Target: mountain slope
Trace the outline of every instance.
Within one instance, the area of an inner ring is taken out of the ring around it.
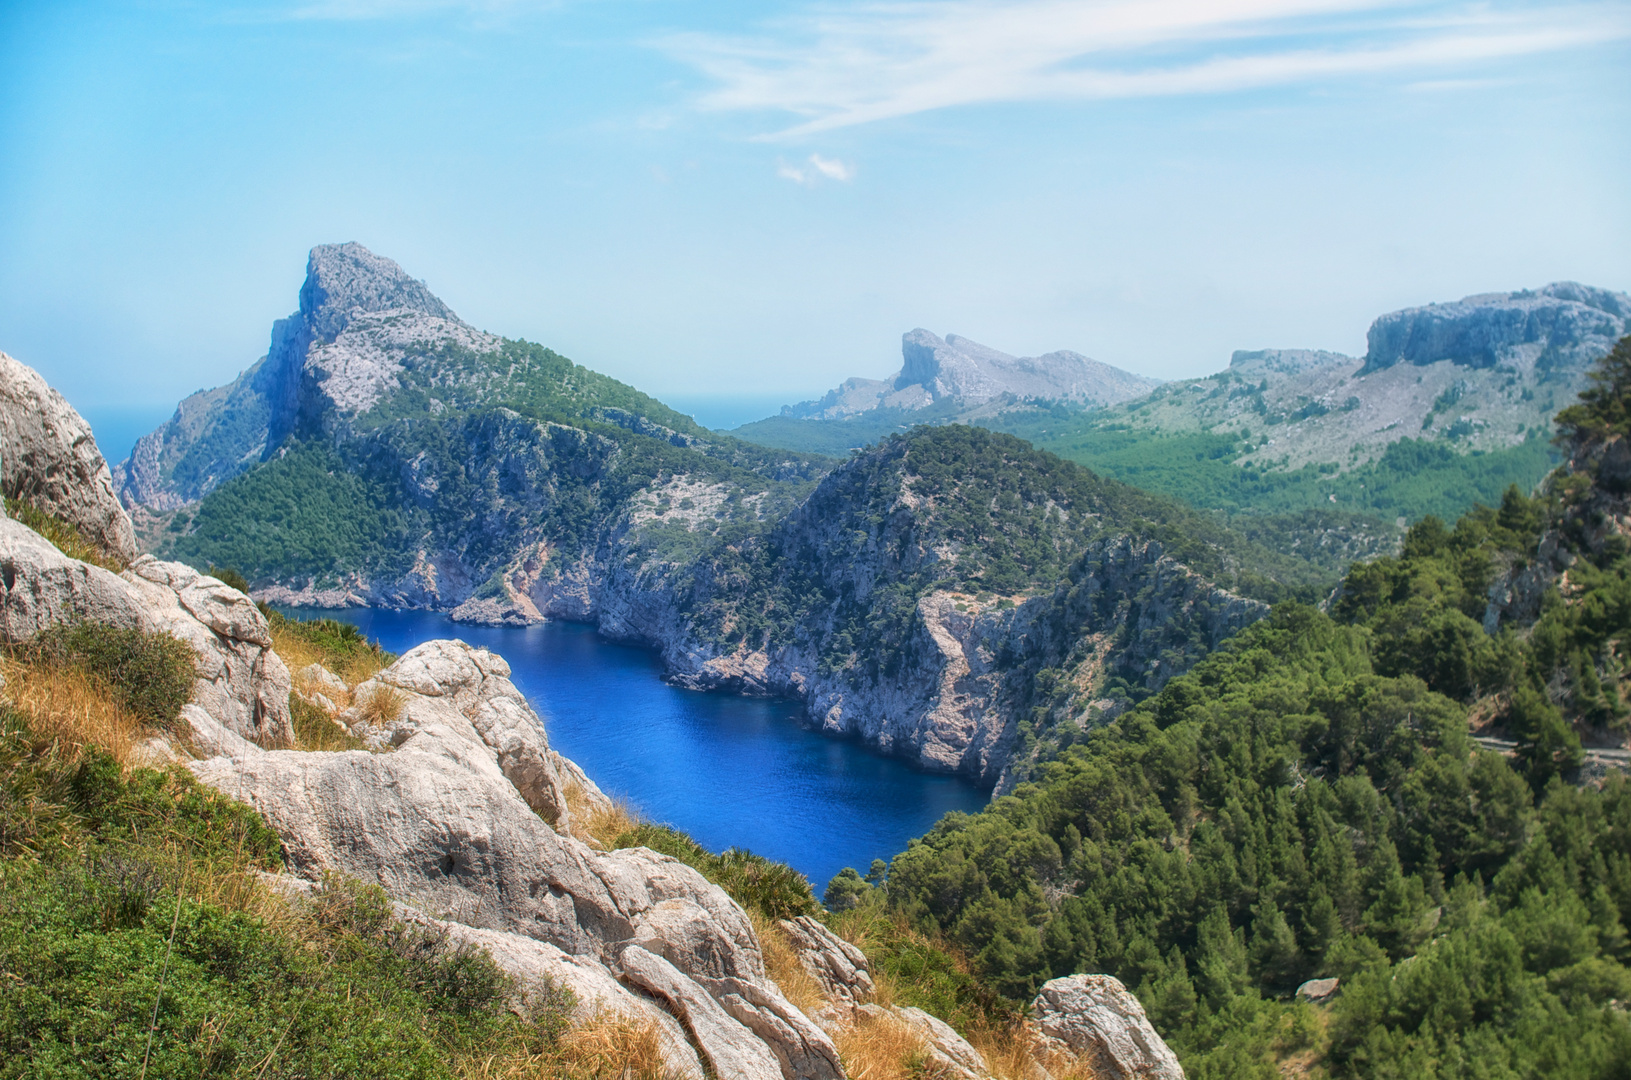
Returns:
[[[1623,774],[1630,714],[1623,647],[1631,627],[1631,337],[1601,363],[1580,403],[1559,414],[1569,459],[1533,500],[1512,489],[1498,508],[1479,508],[1450,528],[1432,518],[1412,528],[1400,556],[1354,567],[1329,613],[1289,604],[1248,628],[1117,721],[1079,734],[1029,782],[978,815],[950,815],[851,896],[963,943],[988,982],[1016,999],[1056,973],[1112,971],[1134,989],[1193,1076],[1619,1076],[1631,1051],[1631,1029],[1619,1004],[1631,990],[1631,786]],[[1039,675],[1034,699],[1045,712],[1059,709],[1053,674]],[[1333,979],[1312,991],[1315,1007],[1292,997],[1304,979]]]
[[[1307,520],[1271,522],[1259,530],[1268,537],[1287,533],[1301,543],[1367,556],[1397,544],[1396,520],[1431,513],[1454,518],[1479,499],[1493,502],[1510,482],[1529,490],[1556,461],[1549,447],[1550,416],[1582,387],[1585,369],[1631,327],[1631,296],[1560,282],[1539,290],[1487,295],[1384,315],[1372,325],[1366,358],[1303,350],[1236,352],[1228,369],[1214,376],[1166,384],[1128,402],[1084,410],[1069,402],[992,399],[973,410],[946,398],[921,411],[878,409],[837,419],[777,417],[736,429],[737,434],[772,445],[836,452],[918,423],[973,422],[1005,431],[1142,488],[1231,514],[1299,515],[1317,508],[1327,515],[1324,532],[1310,532]]]
[[[657,646],[672,678],[690,685],[799,697],[818,726],[857,735],[924,765],[997,781],[1025,741],[1012,702],[1040,657],[1073,654],[1083,695],[1111,712],[1146,694],[1264,608],[1244,596],[1316,595],[1327,579],[1303,559],[1285,558],[1165,500],[1152,499],[1003,435],[964,426],[925,428],[842,463],[763,447],[706,431],[644,395],[534,345],[474,331],[392,263],[350,245],[313,250],[298,315],[278,323],[270,355],[229,389],[199,398],[145,443],[157,471],[126,467],[126,500],[148,499],[147,538],[160,551],[200,566],[230,566],[247,575],[260,598],[294,604],[430,607],[467,621],[524,623],[554,616],[595,622],[604,634]]]

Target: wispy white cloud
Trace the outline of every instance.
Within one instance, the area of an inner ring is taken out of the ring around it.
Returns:
[[[503,16],[529,9],[557,6],[549,0],[308,0],[294,4],[288,11],[288,17],[305,20],[363,21],[402,19],[447,13],[481,17]]]
[[[1530,0],[1470,4],[1440,0],[939,0],[911,3],[863,2],[815,8],[802,17],[769,25],[758,37],[675,34],[659,44],[715,83],[697,102],[703,109],[784,113],[801,119],[779,134],[791,137],[958,105],[1035,100],[1082,100],[1216,93],[1377,73],[1402,72],[1414,79],[1475,63],[1576,48],[1631,37],[1631,7],[1617,0],[1596,0],[1564,5]]]
[[[838,159],[830,159],[813,152],[805,163],[797,165],[778,159],[777,166],[778,177],[806,185],[812,185],[824,179],[840,182],[849,182],[856,174],[855,166]]]

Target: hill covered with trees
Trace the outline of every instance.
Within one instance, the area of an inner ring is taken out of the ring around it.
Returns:
[[[1587,760],[1581,743],[1625,742],[1622,642],[1631,631],[1631,562],[1626,541],[1631,471],[1631,339],[1598,365],[1587,392],[1558,418],[1568,462],[1533,500],[1516,490],[1448,527],[1431,517],[1411,528],[1400,555],[1354,567],[1328,611],[1286,603],[1111,724],[1074,733],[1056,760],[979,815],[950,815],[864,886],[854,873],[835,883],[830,900],[886,909],[962,946],[987,985],[1016,1000],[1050,977],[1076,971],[1113,972],[1137,992],[1194,1077],[1276,1076],[1292,1064],[1337,1076],[1622,1076],[1631,1055],[1631,1032],[1622,1003],[1631,996],[1631,789],[1623,774]],[[1319,975],[1339,978],[1338,994],[1321,1007],[1291,1000],[1298,983]],[[1511,740],[1510,753],[1478,744],[1473,732]]]

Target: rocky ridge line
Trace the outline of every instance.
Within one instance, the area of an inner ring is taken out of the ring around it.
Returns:
[[[864,954],[811,918],[784,925],[827,992],[826,1029],[788,1001],[768,974],[752,920],[725,892],[679,861],[644,848],[602,851],[573,835],[573,801],[591,812],[607,800],[579,768],[550,748],[543,723],[512,684],[503,658],[457,641],[425,642],[355,689],[356,705],[337,715],[372,751],[313,752],[290,749],[289,674],[271,647],[270,629],[249,597],[187,567],[143,557],[121,576],[68,558],[30,529],[0,518],[0,638],[21,642],[46,627],[84,621],[175,633],[194,649],[199,676],[183,712],[191,732],[179,742],[155,737],[145,748],[150,761],[182,761],[200,781],[255,808],[282,839],[289,869],[267,883],[294,898],[313,894],[330,872],[381,885],[403,920],[436,929],[455,943],[483,949],[515,979],[520,1000],[561,987],[571,990],[578,1019],[606,1010],[655,1027],[667,1070],[675,1077],[756,1080],[842,1080],[845,1071],[830,1033],[878,1016]],[[884,1017],[920,1033],[928,1059],[969,1080],[988,1078],[982,1057],[945,1024],[919,1009],[893,1008]],[[1098,1034],[1083,1044],[1100,1056],[1128,1043],[1165,1050],[1133,1000],[1114,1014],[1083,1016]],[[0,382],[0,455],[14,452],[4,414],[7,388]],[[306,685],[334,687],[334,676],[306,671]],[[396,701],[379,724],[376,696]],[[1033,1075],[1046,1080],[1050,1073],[1039,1060]]]
[[[1051,352],[1038,357],[1017,358],[955,334],[940,337],[920,327],[902,335],[903,366],[896,375],[883,381],[852,377],[820,399],[782,408],[780,416],[797,419],[846,419],[876,409],[918,410],[949,399],[966,406],[978,406],[1005,396],[1108,406],[1135,398],[1160,384],[1160,380],[1136,375],[1067,350]]]

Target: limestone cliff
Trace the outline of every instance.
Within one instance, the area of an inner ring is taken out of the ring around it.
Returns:
[[[537,346],[475,332],[400,268],[354,244],[313,249],[297,314],[277,324],[268,356],[230,387],[185,402],[176,419],[145,439],[122,472],[124,498],[146,517],[148,542],[161,556],[242,571],[262,599],[295,604],[439,608],[464,621],[522,624],[550,617],[594,621],[605,634],[659,647],[671,677],[684,685],[801,698],[812,723],[933,767],[996,782],[1025,733],[1014,718],[1045,655],[1070,655],[1078,638],[1100,642],[1091,674],[1080,675],[1082,700],[1143,694],[1196,657],[1200,646],[1169,650],[1166,641],[1210,643],[1260,609],[1234,595],[1199,608],[1180,595],[1273,583],[1254,547],[1195,520],[1173,528],[1175,510],[1003,436],[968,428],[925,428],[845,463],[758,447],[707,431],[649,398]],[[1069,354],[1017,361],[962,339],[913,332],[901,377],[924,392],[973,402],[1000,393],[1102,394],[1123,375]],[[1100,567],[1084,573],[1117,599],[1060,615],[1051,597],[1075,587],[1073,565]]]
[[[895,376],[880,381],[853,377],[820,399],[782,408],[784,418],[845,419],[876,409],[919,410],[946,400],[961,407],[979,406],[997,399],[1030,399],[1086,405],[1110,405],[1138,397],[1159,385],[1160,380],[1136,375],[1064,349],[1037,357],[1017,358],[954,334],[941,337],[919,327],[902,336],[903,367]]]

